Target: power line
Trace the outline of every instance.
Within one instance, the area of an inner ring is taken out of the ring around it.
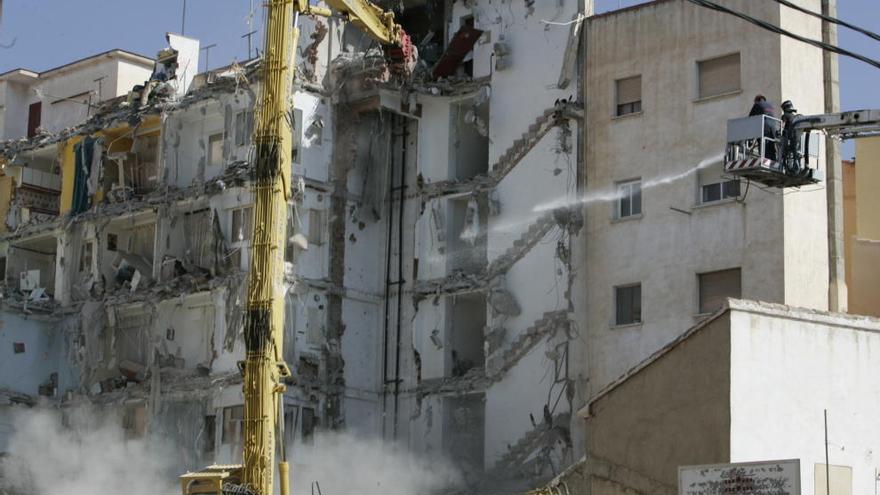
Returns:
[[[878,41],[880,41],[880,34],[878,34],[868,30],[831,16],[816,12],[810,10],[786,0],[773,0],[785,6],[798,11],[850,29],[861,33]]]
[[[851,51],[843,49],[831,44],[804,37],[783,29],[768,22],[753,17],[738,11],[733,10],[708,0],[686,0],[697,5],[724,13],[732,15],[762,28],[773,32],[831,52],[858,60],[880,69],[880,61],[875,60]]]

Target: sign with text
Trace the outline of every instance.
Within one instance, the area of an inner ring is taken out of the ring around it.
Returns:
[[[800,486],[800,461],[795,460],[785,460],[679,467],[679,495],[801,495]]]

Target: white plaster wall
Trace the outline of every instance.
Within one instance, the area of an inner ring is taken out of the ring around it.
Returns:
[[[159,303],[153,327],[153,338],[158,351],[164,355],[172,355],[183,359],[186,369],[192,369],[199,365],[209,367],[213,358],[213,336],[215,329],[214,301],[210,292],[203,292],[175,299],[166,300]],[[173,329],[173,339],[167,339],[167,329]]]
[[[446,306],[442,298],[431,297],[419,301],[415,319],[413,323],[412,339],[414,348],[421,358],[421,376],[423,380],[444,377],[447,372],[447,363],[445,347],[438,348],[430,337],[436,329],[436,336],[440,343],[449,342]]]
[[[419,120],[419,131],[418,172],[424,178],[425,182],[436,182],[450,179],[454,168],[450,166],[450,125],[451,121],[450,110],[451,99],[447,98],[419,95],[418,101],[422,106],[422,114]]]
[[[38,387],[49,380],[50,374],[58,372],[58,396],[78,384],[78,378],[67,359],[67,348],[64,335],[58,322],[41,321],[10,312],[1,312],[0,317],[0,388],[29,395],[36,398],[38,394]],[[17,341],[25,344],[25,352],[16,355],[13,351],[13,345]]]
[[[0,121],[2,125],[0,129],[0,140],[21,138],[27,136],[28,112],[28,106],[38,99],[29,86],[8,81],[0,81]]]
[[[534,12],[528,12],[524,3],[501,4],[487,1],[476,1],[472,9],[457,1],[453,6],[448,28],[449,38],[457,31],[462,17],[473,14],[477,28],[489,31],[474,49],[474,77],[491,77],[489,108],[489,167],[558,99],[576,95],[576,87],[555,90],[569,33],[569,27],[546,27],[540,20],[570,20],[577,10],[578,2],[571,0],[556,2],[535,2]],[[489,218],[487,252],[490,261],[504,253],[539,218],[534,207],[554,201],[563,204],[574,195],[576,184],[574,138],[569,153],[559,153],[559,130],[553,130],[502,180],[492,195],[500,203],[501,215]],[[549,385],[544,378],[551,367],[541,351],[534,350],[486,392],[485,405],[485,436],[485,462],[490,465],[532,428],[528,412],[541,419]],[[513,266],[504,285],[520,304],[522,313],[503,322],[507,332],[505,346],[512,342],[546,312],[566,307],[567,275],[555,261],[556,240],[561,232],[557,229]],[[449,180],[455,177],[452,109],[456,99],[418,96],[422,107],[419,136],[419,172],[427,182]],[[445,277],[449,272],[450,247],[455,244],[450,227],[452,211],[446,198],[428,203],[417,223],[416,247],[419,258],[419,279]],[[430,339],[433,329],[441,342],[450,342],[446,298],[428,298],[420,302],[413,325],[413,343],[421,358],[421,379],[439,378],[451,372],[447,349],[438,349]],[[429,402],[422,400],[421,414],[413,426],[413,435],[424,434],[422,449],[432,449],[431,431],[436,434],[438,418],[442,419],[442,400]],[[495,73],[491,66],[492,42],[503,41],[510,50],[510,66],[503,71]],[[440,226],[445,229],[445,245],[441,245],[430,213],[435,206],[440,210]],[[572,133],[578,133],[576,123],[572,123]]]
[[[370,434],[378,434],[381,426],[381,393],[383,386],[381,379],[382,350],[382,325],[379,300],[357,300],[350,296],[343,301],[343,319],[345,326],[342,342],[342,356],[345,363],[344,374],[346,390],[343,404],[346,427],[355,433]]]
[[[302,129],[293,130],[301,134],[301,160],[293,164],[293,172],[294,176],[303,175],[308,178],[323,182],[328,182],[334,136],[334,128],[331,111],[326,98],[315,94],[303,91],[298,91],[295,96],[295,107],[302,111]],[[307,137],[304,133],[317,119],[323,121],[324,126],[319,140],[317,136]]]
[[[117,62],[114,85],[112,87],[104,80],[103,91],[101,99],[107,99],[122,95],[128,94],[136,85],[142,85],[151,78],[153,68],[151,63],[149,67],[141,64],[122,59]]]
[[[513,445],[528,432],[534,429],[531,423],[530,413],[537,423],[542,423],[544,406],[547,402],[548,391],[553,383],[553,362],[546,357],[547,346],[541,343],[531,350],[520,362],[509,371],[504,380],[490,387],[486,394],[486,402],[485,447],[484,452],[486,465],[491,466],[502,458],[508,451],[507,445]],[[568,407],[563,397],[553,414],[566,412]],[[551,399],[550,408],[560,390],[557,385],[556,393]]]
[[[876,426],[876,418],[880,416],[880,387],[876,379],[880,371],[880,320],[829,314],[816,315],[805,310],[793,309],[787,315],[731,310],[731,404],[730,453],[732,462],[795,458],[801,460],[801,487],[804,494],[814,494],[813,465],[825,463],[823,410],[828,409],[829,464],[851,466],[853,471],[853,493],[874,493],[880,431]]]
[[[559,2],[534,2],[534,12],[529,13],[523,1],[501,6],[495,2],[482,1],[474,8],[477,28],[489,31],[490,43],[477,43],[474,53],[475,77],[492,74],[489,126],[489,167],[559,98],[578,97],[574,83],[564,90],[556,89],[570,30],[568,26],[548,26],[539,20],[569,21],[578,10],[579,2],[572,0]],[[512,247],[515,240],[521,237],[537,219],[536,207],[550,203],[564,205],[574,199],[576,188],[576,148],[577,122],[570,121],[572,134],[567,152],[560,147],[561,128],[552,129],[496,187],[494,197],[500,204],[500,215],[489,218],[487,253],[490,262]],[[529,412],[540,422],[553,376],[553,364],[544,354],[545,345],[541,343],[486,391],[485,462],[489,467],[506,452],[508,444],[514,444],[532,428]],[[508,346],[547,312],[567,308],[568,273],[555,257],[556,241],[565,237],[560,229],[555,229],[508,271],[504,284],[520,305],[521,315],[501,321],[507,330],[503,345]],[[501,71],[493,71],[491,54],[494,41],[504,43],[509,51],[509,67]],[[563,400],[559,407],[568,409]]]
[[[828,310],[828,281],[827,193],[823,184],[811,187],[806,187],[794,194],[786,194],[783,199],[784,209],[784,222],[785,259],[785,304]],[[822,50],[783,36],[780,40],[782,99],[792,100],[799,112],[805,115],[824,113],[824,90],[822,72]],[[821,20],[784,7],[781,12],[780,23],[781,27],[808,38],[821,40]],[[821,12],[821,0],[801,0],[797,3],[814,12]],[[825,170],[825,148],[824,141],[820,147],[819,168]],[[813,69],[806,73],[805,66]]]
[[[724,150],[727,119],[747,115],[754,94],[762,93],[778,105],[791,83],[780,78],[779,59],[790,55],[786,44],[781,47],[778,37],[730,17],[682,2],[657,2],[622,12],[596,16],[586,24],[587,65],[586,198],[608,197],[617,181],[640,177],[644,181],[686,172],[708,157],[718,157]],[[787,257],[788,229],[803,229],[792,225],[823,221],[812,207],[790,212],[781,195],[751,187],[743,203],[729,202],[706,206],[696,205],[698,181],[695,173],[642,191],[642,219],[613,222],[613,202],[605,200],[588,201],[585,208],[586,226],[579,247],[586,250],[586,263],[578,272],[584,292],[575,306],[589,334],[590,389],[595,392],[693,324],[698,308],[697,273],[737,267],[742,268],[742,297],[788,303],[788,270],[803,260]],[[697,61],[739,51],[741,55],[741,93],[697,101]],[[642,325],[613,329],[613,286],[642,282]],[[642,114],[614,118],[615,79],[642,74]],[[807,262],[798,279],[804,293],[828,292],[820,286],[826,278],[822,263]],[[779,6],[731,0],[731,8],[746,11],[775,23],[779,18]],[[821,67],[815,66],[798,77],[811,87],[821,80]],[[786,64],[805,67],[813,60],[793,51]],[[804,97],[814,102],[815,93]]]
[[[187,187],[202,179],[212,177],[220,172],[219,167],[207,167],[208,141],[211,135],[224,132],[224,121],[219,102],[211,100],[191,106],[179,113],[172,115],[166,120],[163,135],[166,182],[177,187]]]
[[[111,57],[101,57],[85,65],[53,73],[41,78],[37,86],[38,91],[42,93],[42,106],[41,127],[50,132],[56,132],[83,122],[90,114],[88,102],[97,103],[97,95],[81,95],[86,92],[98,92],[99,84],[94,80],[105,76],[102,85],[107,97],[117,96],[115,92],[117,75],[119,62]],[[62,100],[76,95],[80,95],[69,101]],[[145,80],[150,75],[147,70]]]
[[[307,238],[311,230],[309,210],[323,211],[323,242],[319,244],[314,243],[312,239],[309,239],[308,249],[299,252],[296,262],[296,271],[298,276],[310,279],[325,279],[329,274],[329,245],[328,226],[330,219],[330,194],[315,190],[307,189],[302,202],[296,205],[296,213],[295,224]]]

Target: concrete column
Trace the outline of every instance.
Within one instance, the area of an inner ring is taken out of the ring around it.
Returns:
[[[843,177],[840,143],[829,136],[826,140],[826,182],[829,254],[829,311],[847,312],[847,291],[844,260]],[[826,113],[840,112],[839,73],[838,56],[828,51],[823,51],[824,109]],[[837,44],[837,26],[823,20],[822,27],[822,39],[824,43]],[[836,16],[836,0],[822,0],[822,13],[827,16]]]

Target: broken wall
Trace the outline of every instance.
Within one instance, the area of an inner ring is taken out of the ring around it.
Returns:
[[[69,344],[58,320],[31,318],[6,310],[0,313],[0,389],[28,395],[34,398],[41,396],[57,399],[66,391],[76,386],[78,382],[78,373],[67,359]]]
[[[540,205],[573,203],[577,194],[577,121],[565,118],[541,138],[537,131],[551,121],[556,99],[578,99],[577,87],[557,88],[571,29],[542,23],[541,19],[565,22],[573,18],[580,6],[578,1],[513,3],[501,10],[487,1],[453,4],[447,30],[447,38],[473,19],[474,27],[483,31],[470,56],[474,78],[487,77],[490,83],[458,97],[416,95],[421,108],[419,173],[426,183],[455,180],[440,197],[426,201],[418,223],[419,279],[438,281],[440,289],[451,292],[446,298],[429,295],[419,303],[414,332],[424,374],[450,376],[455,368],[436,344],[451,345],[466,335],[476,361],[485,363],[484,331],[474,311],[482,311],[496,352],[507,357],[500,371],[485,385],[485,418],[492,418],[478,434],[485,438],[484,462],[487,469],[497,465],[533,480],[552,475],[552,468],[544,458],[551,454],[556,465],[573,462],[571,441],[562,440],[569,435],[572,400],[572,381],[579,371],[567,368],[566,333],[551,332],[554,321],[549,315],[569,311],[569,235],[565,228],[555,228],[556,220],[543,217],[550,210],[536,210]],[[458,295],[475,291],[489,291],[481,303],[440,325],[437,313]],[[553,424],[554,433],[541,434],[544,423]],[[485,168],[490,176],[473,180]],[[541,98],[534,98],[535,87],[542,88]],[[520,463],[528,464],[529,469],[520,470]],[[525,157],[512,162],[520,152]],[[483,197],[478,189],[489,189]],[[470,326],[481,326],[471,333]],[[492,266],[491,275],[483,271]]]

